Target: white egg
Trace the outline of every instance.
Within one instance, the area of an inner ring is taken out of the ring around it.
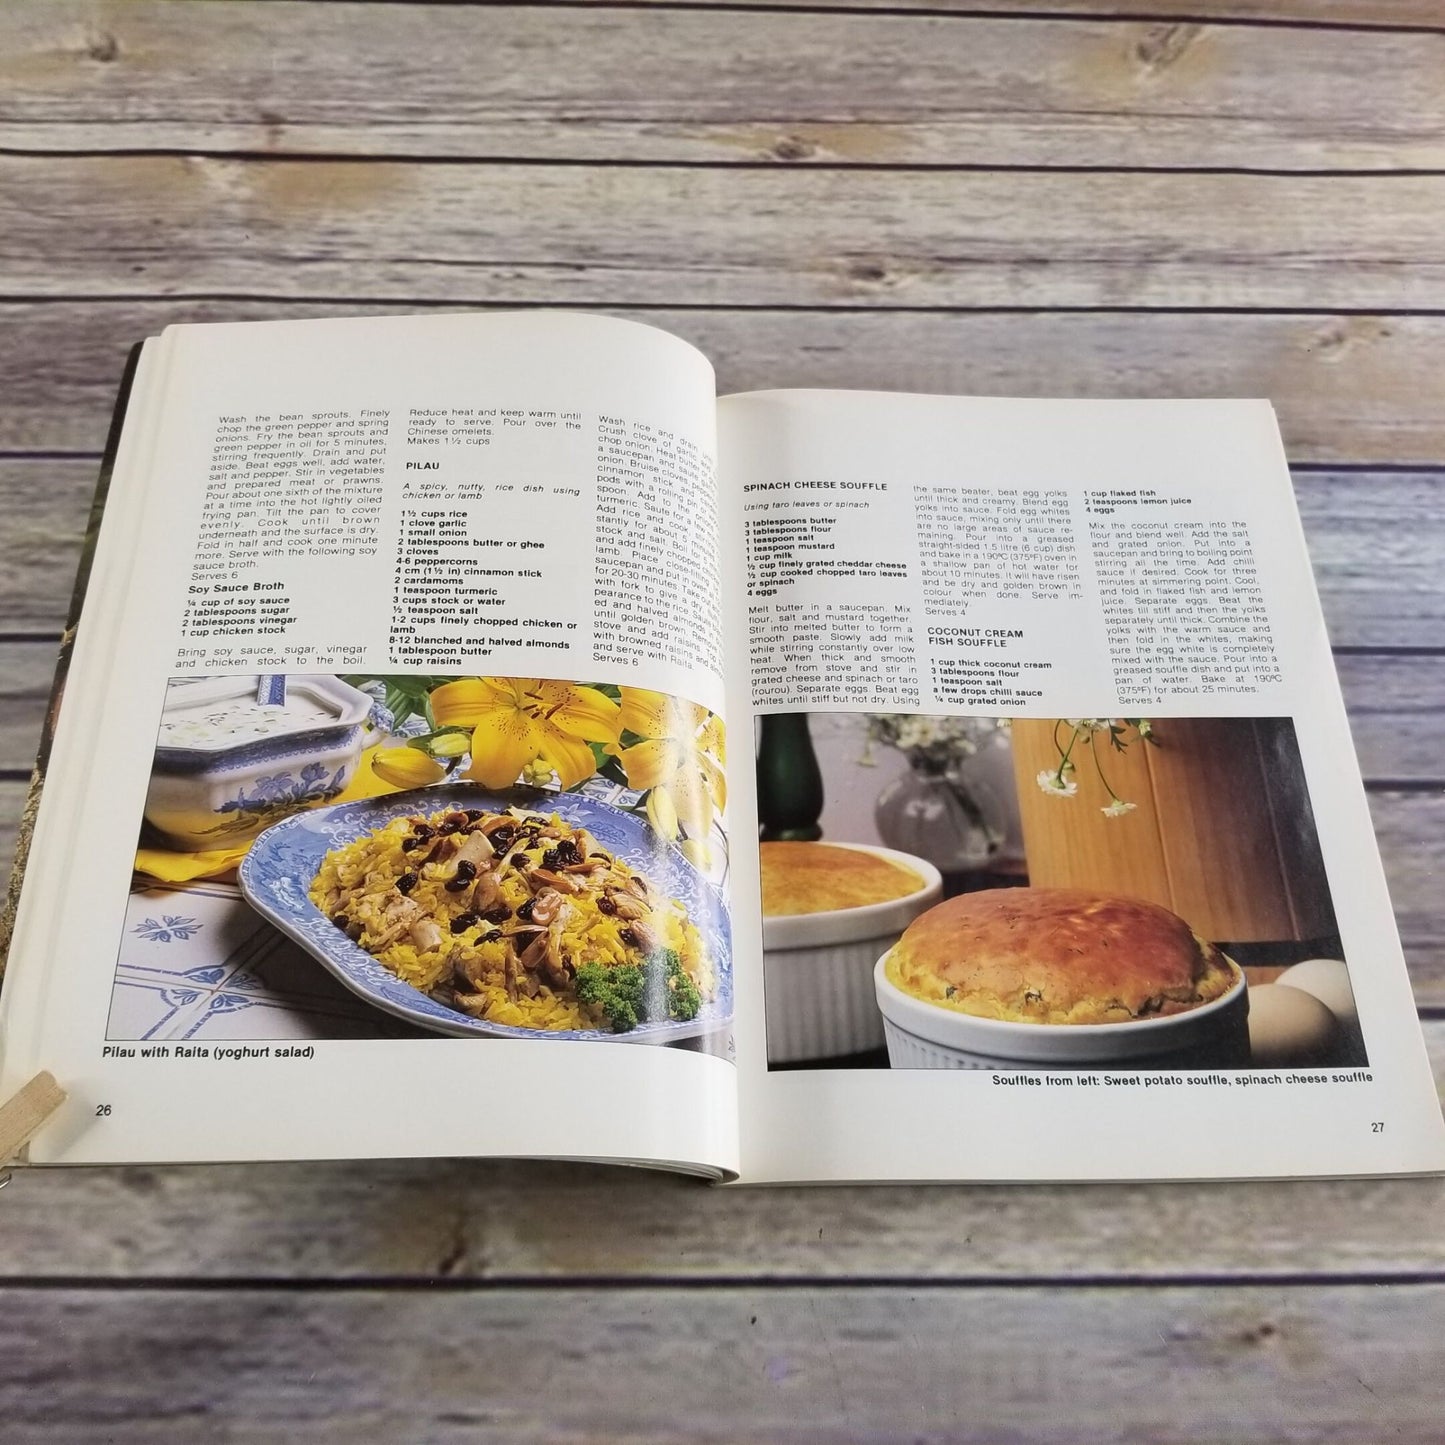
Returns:
[[[1339,1029],[1334,1015],[1325,1004],[1304,990],[1265,984],[1248,988],[1249,1015],[1248,1022],[1252,1061],[1256,1067],[1317,1066],[1325,1062],[1337,1041]]]
[[[1288,969],[1276,980],[1276,984],[1301,990],[1320,1000],[1335,1016],[1342,1026],[1350,1027],[1358,1023],[1357,1010],[1346,965],[1340,960],[1319,958],[1304,961]]]

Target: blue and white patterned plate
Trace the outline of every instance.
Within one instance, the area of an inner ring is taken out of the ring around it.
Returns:
[[[350,989],[379,1008],[423,1028],[450,1035],[665,1043],[708,1033],[729,1023],[733,1012],[730,921],[721,896],[676,849],[660,838],[643,818],[582,795],[521,788],[497,794],[470,784],[452,783],[302,812],[271,826],[257,838],[239,867],[239,883],[247,901],[272,924],[297,942]],[[557,814],[574,827],[585,827],[602,846],[645,877],[664,894],[681,902],[702,936],[719,976],[716,995],[692,1021],[645,1024],[623,1035],[584,1030],[545,1031],[491,1023],[447,1007],[399,979],[335,926],[308,897],[308,890],[328,852],[344,846],[402,816],[451,808],[503,811],[510,806]]]

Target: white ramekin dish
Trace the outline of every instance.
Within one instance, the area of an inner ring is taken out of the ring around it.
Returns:
[[[764,980],[768,1058],[773,1065],[849,1055],[882,1048],[885,1040],[872,980],[874,963],[880,949],[890,949],[913,919],[940,900],[943,877],[926,859],[883,847],[827,841],[826,846],[867,853],[907,867],[923,878],[923,887],[912,894],[875,904],[815,913],[772,916],[763,918]]]
[[[336,797],[352,779],[364,747],[363,727],[374,701],[364,693],[330,676],[289,676],[286,696],[303,700],[326,714],[323,718],[300,719],[263,737],[237,742],[199,741],[180,746],[157,745],[144,816],[169,845],[188,850],[226,849],[253,838],[267,826],[294,811]],[[238,675],[195,682],[175,682],[168,690],[164,716],[254,699],[261,675]]]
[[[1092,1069],[1127,1063],[1135,1067],[1193,1069],[1212,1067],[1246,1067],[1249,1062],[1247,989],[1243,972],[1230,960],[1236,976],[1233,986],[1219,998],[1177,1014],[1106,1024],[1040,1024],[983,1018],[930,1004],[901,991],[886,975],[887,952],[875,962],[873,978],[892,1068],[942,1068],[1002,1070],[1035,1068]]]

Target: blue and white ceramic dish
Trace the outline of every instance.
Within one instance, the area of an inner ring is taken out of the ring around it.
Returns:
[[[173,680],[167,691],[144,816],[172,846],[190,850],[226,849],[245,841],[289,813],[336,796],[351,782],[365,744],[363,732],[374,699],[332,676],[288,676],[280,704],[258,700],[259,673],[201,680]]]
[[[239,868],[239,883],[248,902],[276,927],[296,941],[349,988],[378,1007],[423,1028],[455,1036],[665,1043],[711,1033],[730,1022],[734,1008],[729,916],[720,895],[677,850],[658,836],[643,818],[582,795],[521,788],[498,794],[466,783],[451,783],[298,813],[270,827],[254,843]],[[313,903],[307,893],[327,854],[403,816],[457,807],[501,811],[513,806],[559,816],[575,827],[585,827],[602,846],[685,907],[715,963],[718,989],[693,1021],[645,1024],[624,1035],[585,1030],[543,1031],[481,1021],[436,1001],[400,979],[337,928]]]

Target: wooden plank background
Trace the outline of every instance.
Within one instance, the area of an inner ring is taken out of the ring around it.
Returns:
[[[1445,21],[1437,0],[858,0],[531,4],[53,2],[0,8],[0,846],[9,851],[115,385],[130,344],[170,323],[527,305],[587,306],[656,322],[707,350],[724,391],[783,384],[1054,395],[1270,395],[1278,408],[1430,1050],[1445,1079]],[[24,1173],[0,1197],[0,1412],[25,1440],[413,1439],[1438,1440],[1445,1275],[1441,1180],[1248,1185],[717,1191],[687,1181],[584,1166],[439,1161]]]

